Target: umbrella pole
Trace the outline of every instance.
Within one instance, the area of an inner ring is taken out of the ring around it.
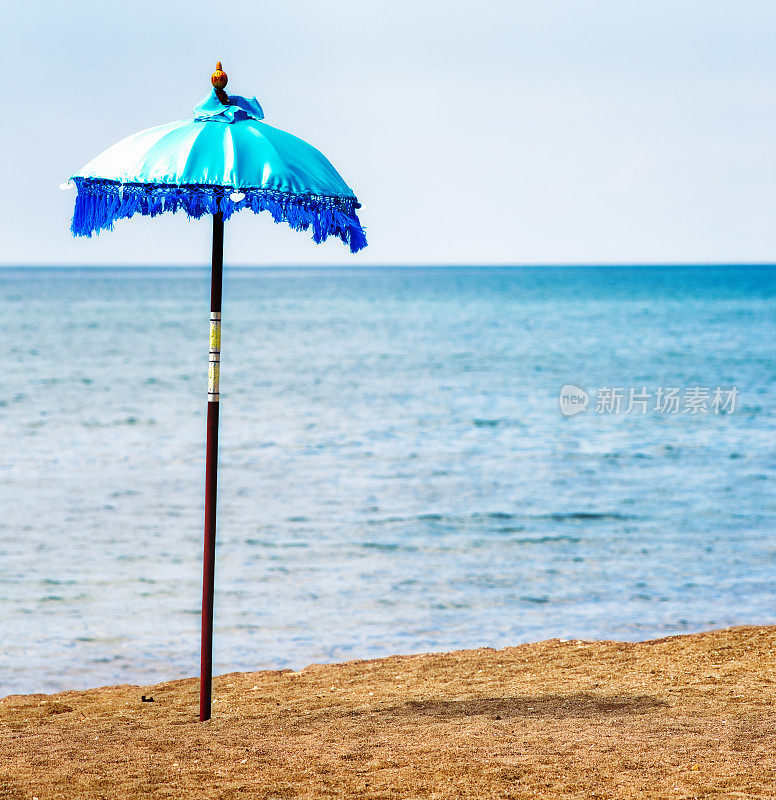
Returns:
[[[219,394],[223,249],[223,212],[213,214],[210,333],[207,426],[204,539],[201,653],[200,701],[199,722],[209,720],[211,716],[212,660],[213,612],[216,528],[217,461],[218,451]]]

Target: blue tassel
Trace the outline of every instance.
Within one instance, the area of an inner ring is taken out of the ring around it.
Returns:
[[[77,194],[71,227],[72,235],[89,237],[103,230],[112,230],[114,221],[139,214],[154,217],[165,212],[175,212],[182,209],[191,218],[197,219],[221,211],[225,220],[244,208],[257,213],[268,210],[275,223],[285,222],[296,231],[312,229],[313,240],[317,243],[323,242],[330,236],[335,236],[348,246],[353,254],[367,246],[365,233],[356,212],[360,205],[354,198],[327,197],[312,195],[294,195],[272,190],[239,188],[246,198],[235,203],[230,197],[231,187],[197,186],[174,186],[143,184],[121,184],[112,181],[76,177]]]

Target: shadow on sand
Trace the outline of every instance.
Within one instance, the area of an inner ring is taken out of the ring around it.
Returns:
[[[409,701],[403,706],[390,709],[392,713],[399,715],[419,715],[442,719],[456,719],[474,716],[485,716],[504,719],[535,716],[564,717],[591,717],[626,715],[645,713],[666,705],[664,701],[648,695],[597,695],[590,693],[578,693],[569,695],[544,695],[532,697],[502,697],[466,700],[435,700]]]

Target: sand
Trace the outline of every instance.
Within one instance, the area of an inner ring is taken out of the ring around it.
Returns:
[[[555,640],[497,650],[482,649],[311,666],[297,672],[288,670],[228,674],[215,679],[214,719],[202,725],[196,721],[198,693],[196,678],[149,686],[120,686],[47,695],[9,696],[0,702],[0,800],[66,798],[713,798],[776,798],[776,627],[741,627],[639,643],[563,641]]]

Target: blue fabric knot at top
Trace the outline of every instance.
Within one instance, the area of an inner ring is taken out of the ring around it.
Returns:
[[[248,208],[255,213],[268,211],[276,223],[285,222],[296,230],[311,230],[316,244],[334,235],[356,252],[368,244],[356,211],[361,206],[354,193],[323,154],[306,142],[263,121],[264,113],[256,99],[230,95],[228,106],[223,106],[213,90],[194,110],[194,118],[160,125],[131,135],[110,147],[70,177],[78,189],[71,229],[74,236],[88,236],[113,227],[114,221],[137,214],[154,217],[161,213],[182,210],[194,219],[221,212],[226,221],[235,212]]]
[[[214,121],[226,123],[233,123],[240,120],[251,119],[258,121],[263,120],[265,115],[261,106],[255,97],[247,98],[237,95],[229,95],[229,105],[223,105],[217,96],[215,90],[211,90],[210,94],[199,103],[194,109],[194,122]]]

